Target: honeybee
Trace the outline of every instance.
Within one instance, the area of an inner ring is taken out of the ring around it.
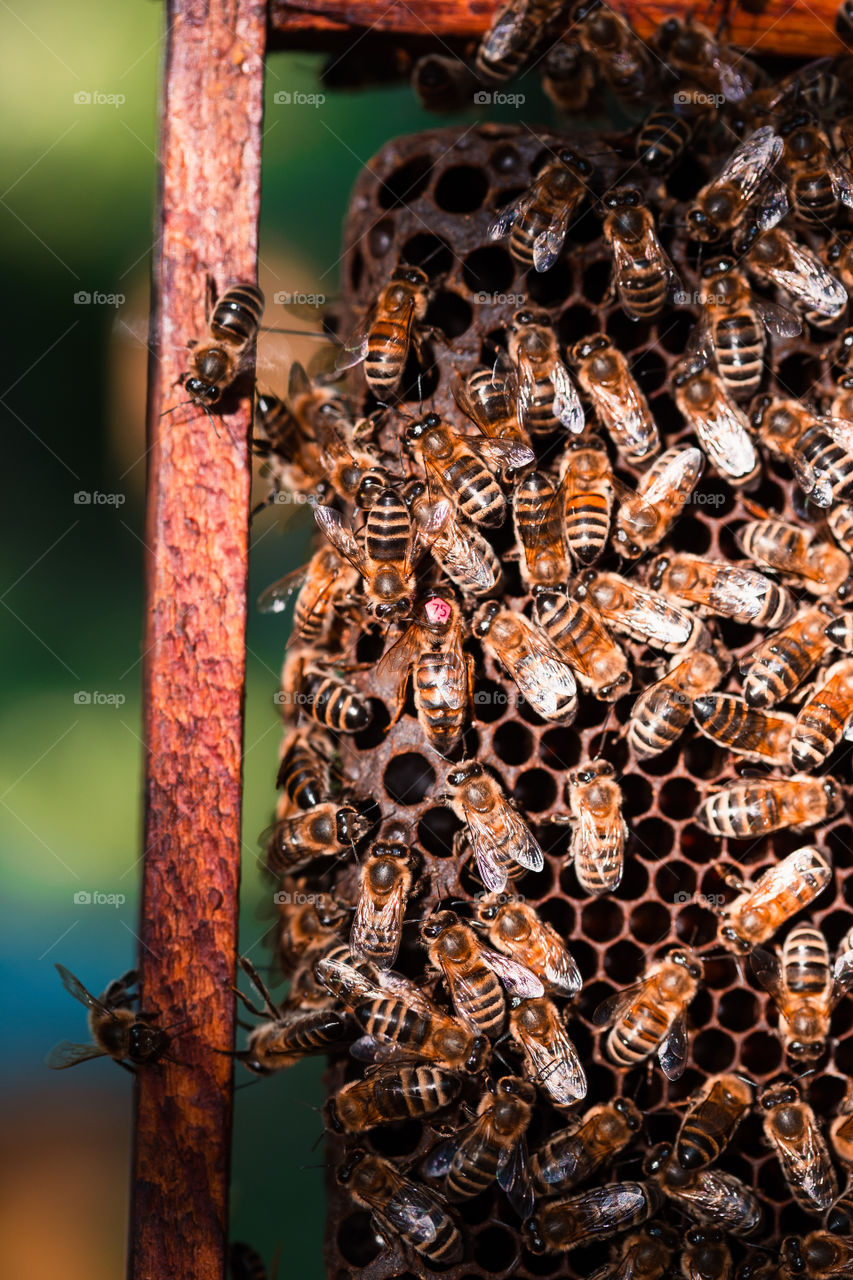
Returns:
[[[592,98],[598,77],[596,60],[585,51],[576,40],[559,40],[550,47],[542,62],[542,87],[549,98],[560,111],[573,114],[584,109]]]
[[[279,613],[284,610],[295,593],[292,638],[311,648],[318,645],[326,638],[338,605],[344,603],[356,589],[360,575],[350,564],[340,558],[332,546],[325,546],[316,551],[305,568],[287,575],[270,586],[259,596],[258,605],[261,612]]]
[[[314,511],[315,520],[337,552],[361,574],[369,609],[378,618],[392,621],[410,613],[415,587],[414,567],[418,556],[423,550],[420,527],[412,524],[411,517],[403,499],[394,489],[385,488],[368,512],[363,545],[351,530],[344,527],[340,513],[328,506],[317,506]]]
[[[662,959],[652,963],[641,980],[608,998],[596,1010],[592,1018],[597,1026],[611,1027],[607,1039],[607,1049],[611,1060],[621,1067],[630,1068],[656,1052],[665,1075],[672,1080],[680,1078],[686,1064],[688,1047],[686,1020],[686,1011],[698,990],[704,971],[703,963],[686,948],[674,948]]]
[[[524,1138],[531,1118],[536,1095],[533,1086],[522,1079],[506,1076],[498,1081],[493,1093],[486,1093],[480,1101],[476,1120],[464,1136],[451,1139],[434,1152],[427,1165],[432,1176],[445,1176],[445,1193],[450,1201],[461,1201],[483,1193],[495,1180],[506,1193],[511,1204],[522,1219],[529,1217],[533,1207],[533,1194],[527,1171]]]
[[[673,17],[662,23],[655,35],[655,44],[670,69],[682,80],[699,85],[709,94],[722,96],[726,102],[737,102],[748,97],[761,74],[757,66],[740,53],[726,45],[721,45],[708,28],[690,16],[685,20]]]
[[[853,614],[843,613],[835,617],[831,617],[825,627],[825,637],[831,644],[845,652],[853,652]]]
[[[361,866],[359,895],[352,923],[350,942],[351,954],[358,960],[373,962],[379,969],[390,969],[396,960],[401,938],[402,923],[412,883],[412,857],[409,849],[403,845],[376,842],[372,847],[370,855]]]
[[[645,589],[614,573],[588,570],[570,585],[570,595],[582,604],[587,600],[613,630],[666,652],[678,652],[697,645],[707,634],[707,630],[698,618],[685,609],[677,607],[662,595]]]
[[[796,1061],[813,1062],[822,1057],[829,1032],[832,1011],[851,984],[853,968],[848,955],[833,970],[827,943],[821,931],[809,924],[797,924],[793,928],[783,943],[780,959],[759,947],[752,952],[751,961],[756,977],[771,995],[779,1011],[779,1027],[788,1057]]]
[[[399,265],[392,271],[389,283],[380,293],[372,309],[366,330],[356,336],[341,350],[336,366],[342,370],[363,362],[366,382],[378,399],[385,400],[394,394],[402,378],[410,347],[419,342],[417,331],[425,318],[430,292],[429,280],[425,272],[415,266]]]
[[[701,297],[703,306],[693,344],[700,355],[713,356],[724,388],[735,400],[747,398],[757,392],[762,378],[766,348],[765,329],[780,336],[794,336],[802,331],[801,321],[792,313],[753,294],[733,257],[725,256],[706,263],[702,271],[703,288]]]
[[[839,1113],[833,1121],[830,1128],[830,1136],[833,1148],[838,1158],[848,1166],[853,1166],[853,1107],[851,1103],[850,1089],[848,1085],[848,1093],[841,1105]]]
[[[327,1126],[336,1132],[358,1133],[381,1125],[408,1120],[416,1120],[445,1108],[455,1100],[461,1089],[460,1075],[429,1064],[401,1064],[379,1066],[363,1079],[353,1081],[342,1086],[324,1105],[323,1113]]]
[[[659,455],[641,478],[636,495],[623,496],[614,524],[613,543],[622,556],[636,558],[662,540],[689,500],[702,473],[704,461],[703,453],[695,447],[670,449]]]
[[[832,507],[826,514],[827,524],[833,537],[838,544],[849,555],[853,554],[853,504],[847,503],[841,503]]]
[[[611,1102],[594,1106],[582,1117],[574,1117],[568,1127],[552,1135],[531,1157],[531,1171],[538,1190],[544,1195],[565,1191],[589,1177],[602,1165],[613,1160],[632,1140],[641,1128],[642,1116],[633,1102],[627,1098],[618,1098]]]
[[[606,211],[603,224],[603,233],[613,258],[612,285],[626,314],[634,320],[653,318],[663,309],[669,295],[679,284],[677,273],[659,241],[652,214],[642,194],[637,188],[621,187],[608,191],[602,198],[602,206]]]
[[[489,235],[492,240],[502,239],[510,233],[509,250],[524,270],[533,266],[538,273],[548,270],[559,258],[571,220],[583,202],[594,171],[590,162],[578,152],[563,147],[559,152],[556,159],[548,163],[521,196],[503,208],[489,227]]]
[[[823,243],[818,252],[825,265],[835,274],[839,275],[848,290],[853,290],[853,234],[848,230],[835,230],[831,237]],[[845,346],[845,334],[850,334],[850,330],[846,330],[840,339],[841,344]],[[849,353],[850,345],[850,339],[848,338],[846,345]]]
[[[575,672],[578,682],[601,700],[615,701],[631,687],[632,677],[624,650],[616,644],[594,608],[564,592],[540,590],[534,597],[534,616],[558,651]]]
[[[694,138],[704,118],[709,114],[708,107],[693,100],[697,95],[684,94],[678,103],[655,108],[643,122],[636,136],[635,147],[636,160],[652,174],[662,174],[668,172],[682,156]]]
[[[405,434],[405,445],[416,453],[429,478],[457,507],[464,516],[476,524],[495,525],[502,523],[506,508],[506,501],[496,479],[488,469],[486,461],[495,466],[519,469],[534,462],[535,456],[529,448],[508,440],[473,439],[450,429],[437,414],[428,414],[424,419],[409,426]]]
[[[837,222],[840,206],[853,207],[853,178],[848,169],[836,160],[820,126],[817,114],[807,110],[798,110],[781,124],[779,131],[784,142],[784,164],[786,169],[792,209],[795,217],[808,226],[830,226]]]
[[[795,768],[812,772],[825,761],[848,731],[853,715],[853,659],[848,658],[835,663],[825,674],[818,687],[798,713],[790,749],[791,759]]]
[[[737,146],[717,176],[702,188],[685,216],[689,234],[703,242],[715,242],[725,233],[741,227],[748,215],[761,230],[772,227],[783,217],[788,207],[784,187],[767,182],[783,150],[783,142],[769,125],[756,130],[745,140]]]
[[[711,367],[708,355],[694,354],[679,362],[672,376],[672,384],[677,407],[687,423],[693,429],[714,467],[735,486],[746,485],[759,473],[760,459],[749,431],[749,423],[745,414],[729,397],[725,383]]]
[[[423,538],[430,530],[429,547],[431,555],[451,581],[467,594],[486,595],[498,586],[502,579],[501,563],[492,547],[473,525],[462,526],[456,519],[452,506],[442,499],[439,503],[431,502],[426,484],[415,480],[403,493]]]
[[[580,885],[589,894],[598,895],[615,891],[621,881],[624,868],[624,853],[629,831],[622,815],[622,792],[615,779],[613,767],[605,761],[594,761],[566,775],[566,800],[569,807],[572,832],[569,853]]]
[[[774,285],[790,296],[795,307],[813,323],[819,325],[837,320],[846,309],[848,298],[844,285],[831,274],[817,256],[808,247],[798,244],[783,228],[777,227],[761,233],[754,241],[745,258],[748,270],[758,282],[767,285]]]
[[[566,1032],[561,1014],[549,997],[523,999],[510,1012],[510,1035],[522,1050],[528,1075],[548,1093],[553,1104],[558,1107],[568,1107],[585,1097],[587,1092],[587,1078],[575,1047]]]
[[[339,943],[338,928],[346,912],[330,896],[310,893],[304,880],[286,879],[284,883],[284,900],[277,898],[279,913],[277,937],[277,953],[284,975],[292,975],[291,996],[297,995],[303,1005],[325,1001],[326,992],[315,980],[313,970],[314,961]]]
[[[285,401],[270,393],[259,393],[256,400],[252,444],[254,453],[264,458],[263,474],[272,477],[272,494],[287,490],[309,495],[322,479],[323,470],[319,447],[314,432],[294,415]],[[275,499],[270,497],[262,505],[267,505]]]
[[[805,680],[809,673],[831,650],[834,641],[826,634],[831,615],[824,606],[816,606],[802,611],[788,626],[765,640],[748,654],[739,664],[743,677],[743,691],[746,702],[752,707],[769,707],[785,699]]]
[[[531,707],[544,719],[568,722],[574,719],[577,709],[577,687],[572,669],[544,633],[522,615],[495,602],[488,602],[480,607],[472,619],[472,632],[481,642],[485,651],[507,672]]]
[[[845,1280],[853,1263],[853,1239],[837,1236],[824,1231],[813,1231],[802,1239],[788,1237],[783,1240],[781,1248],[785,1276],[794,1275],[803,1276],[808,1280]]]
[[[817,779],[798,774],[787,778],[768,777],[753,781],[735,782],[711,793],[700,805],[694,819],[700,827],[714,835],[737,839],[753,838],[782,828],[798,832],[820,824],[837,813],[843,803],[843,792],[836,780],[828,776]]]
[[[313,727],[294,730],[285,740],[285,746],[276,780],[277,787],[283,789],[288,800],[299,809],[307,810],[321,803],[328,794],[330,786],[329,753],[330,745],[325,734]]]
[[[449,1070],[463,1070],[473,1073],[483,1070],[489,1055],[489,1041],[485,1036],[473,1033],[456,1019],[424,1001],[417,989],[407,983],[397,992],[392,988],[353,1007],[354,1016],[366,1033],[361,1049],[379,1060],[411,1057],[423,1059]]]
[[[508,352],[513,365],[513,379],[518,420],[530,434],[545,434],[561,427],[578,436],[584,429],[585,417],[578,393],[559,355],[558,342],[547,314],[527,308],[516,312],[511,321],[508,339]]]
[[[680,1261],[681,1271],[686,1280],[731,1280],[733,1269],[732,1257],[723,1230],[713,1227],[693,1227],[688,1230],[685,1236],[685,1248]]]
[[[574,997],[581,990],[582,980],[576,964],[559,935],[547,922],[541,920],[534,907],[520,900],[505,900],[492,896],[480,899],[476,905],[474,923],[483,927],[491,944],[506,954],[512,956],[541,979],[548,989],[567,997]]]
[[[655,1182],[613,1182],[560,1199],[546,1202],[526,1226],[525,1241],[532,1253],[562,1252],[595,1240],[602,1240],[635,1228],[657,1213],[664,1203],[664,1196]]]
[[[729,874],[725,878],[727,883],[739,890],[739,896],[720,911],[719,931],[720,942],[731,951],[745,953],[769,938],[792,916],[811,903],[831,881],[832,869],[829,858],[814,846],[808,845],[793,852],[763,873],[754,883],[744,882]]]
[[[829,542],[814,543],[815,530],[803,528],[772,518],[748,522],[738,532],[738,541],[751,559],[795,579],[814,595],[833,595],[850,574],[850,558]]]
[[[428,950],[430,962],[443,976],[458,1018],[476,1034],[481,1033],[491,1037],[499,1035],[504,1023],[505,1005],[501,984],[519,998],[544,996],[544,988],[538,977],[523,965],[484,945],[470,926],[462,922],[453,911],[441,911],[430,916],[421,926],[421,938]]]
[[[717,655],[709,651],[696,649],[682,658],[676,658],[667,674],[642,692],[633,705],[627,731],[628,742],[638,759],[644,759],[660,754],[675,743],[690,723],[693,700],[711,691],[720,681],[724,672],[724,664]]]
[[[840,419],[820,417],[797,400],[762,397],[753,411],[753,422],[762,441],[772,453],[783,458],[789,463],[797,481],[811,502],[820,507],[829,507],[835,502],[853,500],[853,423]]]
[[[530,438],[519,422],[512,387],[512,375],[506,371],[502,372],[495,368],[478,367],[473,370],[464,381],[459,381],[454,391],[456,402],[463,411],[487,437],[497,439],[511,439],[529,449]]]
[[[521,549],[520,570],[525,584],[531,589],[538,585],[555,586],[566,580],[571,566],[563,540],[563,519],[557,492],[550,478],[544,472],[532,471],[520,480],[513,493],[513,517],[516,540]]]
[[[371,722],[373,715],[369,702],[352,686],[343,679],[327,671],[321,661],[299,650],[293,650],[285,661],[282,674],[282,689],[278,697],[282,706],[286,708],[285,719],[291,719],[303,712],[318,725],[340,733],[358,733]]]
[[[242,363],[257,335],[264,308],[264,295],[255,285],[239,284],[230,287],[221,295],[210,315],[207,338],[201,342],[191,342],[192,353],[189,360],[189,371],[181,377],[183,387],[193,403],[208,410],[219,403],[224,392],[238,376]]]
[[[611,437],[617,449],[629,463],[639,463],[655,454],[660,449],[660,437],[646,399],[632,375],[626,359],[605,335],[599,334],[581,340],[573,345],[569,352],[569,359],[576,369],[579,383],[591,401],[600,421]]]
[[[716,1161],[728,1145],[736,1129],[750,1108],[753,1098],[752,1089],[742,1077],[729,1074],[720,1074],[709,1078],[692,1097],[674,1144],[675,1159],[684,1170],[694,1170],[705,1167]]]
[[[510,805],[496,780],[475,760],[450,769],[445,780],[451,792],[445,797],[455,813],[465,824],[479,873],[484,885],[489,892],[501,893],[506,885],[508,867],[515,863],[528,870],[540,871],[544,864],[544,854],[523,820]]]
[[[825,1211],[838,1196],[838,1184],[826,1142],[818,1126],[811,1106],[802,1100],[795,1084],[780,1084],[763,1090],[757,1101],[764,1112],[763,1129],[766,1140],[775,1151],[793,1198],[806,1212]]]
[[[390,1244],[398,1235],[403,1242],[434,1265],[443,1266],[460,1261],[463,1255],[463,1243],[458,1227],[441,1200],[426,1188],[402,1176],[389,1161],[357,1149],[348,1153],[344,1164],[337,1172],[338,1182],[348,1188],[354,1200],[372,1213],[377,1228]]]
[[[795,723],[794,715],[782,712],[773,712],[752,708],[741,698],[729,694],[709,693],[695,699],[692,708],[693,718],[701,733],[747,760],[774,765],[787,765]]]
[[[640,39],[626,20],[601,0],[583,0],[572,10],[570,32],[585,51],[595,58],[598,72],[617,96],[630,102],[646,100],[656,86],[656,75],[648,46]]]
[[[428,111],[443,113],[461,110],[467,107],[476,88],[476,78],[471,71],[460,59],[436,53],[429,53],[418,59],[412,70],[411,86],[421,106]]]
[[[823,1222],[827,1230],[837,1236],[853,1236],[853,1180],[848,1176],[845,1188],[826,1214]]]
[[[659,556],[649,568],[649,586],[682,603],[696,605],[706,612],[759,628],[776,628],[789,621],[794,612],[794,602],[788,591],[763,574],[754,570],[707,560],[699,556],[682,553]]]
[[[300,811],[279,820],[273,827],[267,847],[267,865],[274,874],[292,873],[302,868],[316,858],[337,856],[352,849],[369,831],[369,820],[350,804],[340,804],[336,801],[326,801],[306,811]]]
[[[275,1004],[269,991],[255,968],[247,958],[239,956],[239,962],[264,1002],[264,1009],[258,1009],[241,991],[236,993],[246,1008],[256,1016],[269,1018],[250,1032],[246,1049],[237,1053],[236,1057],[253,1073],[266,1076],[290,1067],[307,1055],[327,1052],[341,1043],[348,1031],[347,1019],[334,1009],[324,1008],[304,1011],[287,1003],[280,1007]]]
[[[118,979],[112,981],[99,997],[92,995],[70,971],[60,964],[55,964],[65,990],[88,1009],[88,1024],[93,1043],[86,1044],[63,1041],[52,1048],[46,1059],[46,1065],[53,1070],[65,1069],[87,1060],[108,1056],[132,1073],[138,1068],[166,1058],[170,1042],[167,1032],[153,1025],[159,1015],[152,1011],[135,1011],[132,1006],[138,997],[131,992],[137,981],[137,973],[132,969]]]
[[[402,636],[383,657],[377,669],[378,678],[389,672],[396,679],[396,707],[394,721],[402,714],[406,686],[412,669],[415,701],[419,722],[427,739],[436,751],[445,756],[455,748],[463,733],[471,700],[474,665],[472,657],[464,654],[461,616],[458,606],[449,598],[432,596],[417,611],[415,619]]]
[[[563,0],[510,0],[497,10],[487,31],[482,38],[475,54],[475,70],[482,79],[491,83],[503,83],[513,77],[525,64],[542,37],[543,29],[559,12],[563,6]]]
[[[749,1240],[758,1236],[762,1229],[764,1216],[760,1202],[752,1190],[732,1174],[712,1168],[685,1169],[674,1159],[671,1146],[664,1142],[651,1149],[643,1165],[643,1171],[675,1206],[699,1222],[720,1228],[729,1234],[741,1239]]]

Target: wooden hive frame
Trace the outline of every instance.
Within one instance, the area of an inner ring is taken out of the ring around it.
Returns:
[[[145,757],[145,820],[140,972],[145,1007],[160,1009],[165,1024],[187,1019],[179,1032],[180,1069],[138,1073],[128,1274],[133,1280],[212,1279],[226,1275],[233,1060],[215,1050],[233,1042],[239,872],[250,466],[251,397],[227,407],[227,428],[214,433],[204,412],[190,408],[170,414],[190,339],[205,332],[210,295],[232,281],[255,279],[260,195],[264,56],[269,49],[334,48],[358,32],[368,40],[395,37],[434,46],[437,42],[473,40],[486,26],[493,6],[480,0],[390,0],[302,0],[301,4],[256,0],[170,0],[167,10],[162,102],[157,243],[153,274],[148,406],[149,456],[146,553],[147,610],[144,641]],[[834,4],[770,1],[759,13],[739,9],[731,20],[731,42],[768,54],[820,56],[842,48],[834,29]],[[686,5],[628,0],[622,7],[643,36]]]

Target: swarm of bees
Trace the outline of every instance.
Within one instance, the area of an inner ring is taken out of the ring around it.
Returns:
[[[369,1280],[404,1274],[545,1274],[545,1268],[597,1280],[828,1280],[853,1274],[853,1098],[846,998],[853,984],[853,914],[833,898],[850,858],[848,742],[853,732],[853,289],[853,70],[844,55],[773,78],[693,17],[667,20],[647,44],[606,4],[509,0],[466,65],[434,54],[415,68],[415,92],[438,111],[537,62],[548,97],[568,116],[614,96],[636,124],[618,137],[492,125],[430,133],[388,145],[358,181],[348,233],[345,291],[323,373],[293,365],[284,397],[258,387],[255,443],[271,486],[305,496],[318,533],[310,563],[262,593],[261,609],[293,612],[278,698],[285,726],[275,821],[263,842],[278,918],[275,965],[290,985],[282,1002],[246,959],[254,1024],[237,1058],[263,1076],[313,1054],[332,1057],[324,1115],[338,1185],[336,1249]],[[192,399],[213,413],[261,324],[262,298],[250,285],[233,285],[217,303],[184,384]],[[126,978],[96,1000],[63,970],[65,986],[88,1007],[95,1046],[58,1049],[53,1067],[105,1052],[136,1069],[167,1056],[153,1015],[131,1012]],[[347,1247],[347,1213],[370,1214],[374,1236]],[[488,1255],[478,1230],[487,1221],[517,1253]]]

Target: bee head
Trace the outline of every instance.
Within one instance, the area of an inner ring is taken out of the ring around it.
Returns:
[[[354,1148],[348,1152],[344,1163],[337,1171],[337,1180],[341,1185],[345,1185],[350,1182],[359,1165],[368,1158],[366,1151],[360,1148]]]
[[[165,1053],[169,1043],[168,1035],[164,1031],[145,1022],[139,1020],[130,1028],[129,1037],[128,1057],[137,1065],[142,1065],[156,1061]]]
[[[636,1106],[630,1098],[620,1097],[613,1102],[613,1109],[619,1113],[623,1118],[628,1128],[634,1131],[638,1131],[642,1123],[642,1117]]]
[[[698,205],[690,208],[686,214],[686,221],[696,238],[705,241],[712,241],[720,238],[721,232],[715,221]]]
[[[447,784],[452,787],[458,787],[474,778],[482,776],[484,772],[482,765],[475,761],[454,768],[449,771],[446,777]]]
[[[420,932],[423,941],[433,941],[448,929],[453,927],[459,923],[459,917],[453,912],[448,910],[434,913],[421,925]]]
[[[584,178],[592,176],[593,170],[592,164],[581,154],[570,149],[564,148],[559,153],[559,158],[562,163],[574,171],[580,176]]]
[[[495,601],[491,601],[481,607],[475,615],[472,624],[472,631],[475,636],[480,637],[486,635],[489,631],[496,615],[500,612],[501,605]]]
[[[190,375],[185,378],[183,385],[185,391],[191,399],[209,408],[218,402],[221,396],[221,391],[219,387],[197,376]]]
[[[586,359],[596,352],[606,349],[609,345],[608,340],[602,333],[589,338],[581,340],[572,347],[570,353],[570,358],[575,362]]]
[[[466,1069],[470,1072],[475,1073],[481,1070],[485,1064],[490,1050],[489,1042],[486,1036],[480,1035],[474,1037],[472,1044],[471,1051],[465,1063]]]

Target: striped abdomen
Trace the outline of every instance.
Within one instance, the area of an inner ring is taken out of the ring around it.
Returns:
[[[247,284],[232,287],[225,292],[217,303],[210,320],[210,330],[213,337],[229,345],[237,347],[243,346],[255,338],[264,308],[264,296],[259,288]]]
[[[574,494],[566,500],[564,512],[564,524],[566,540],[573,556],[583,566],[589,566],[601,555],[606,546],[610,528],[613,494],[610,484],[604,482],[597,488],[591,488],[584,492]]]
[[[786,939],[782,950],[782,966],[785,986],[790,993],[807,998],[828,998],[832,983],[829,950],[823,934],[816,927],[806,924],[801,924],[794,927]]]
[[[565,660],[575,671],[580,683],[592,690],[597,696],[606,700],[615,699],[630,686],[627,657],[614,641],[594,611],[557,593],[539,598],[536,605],[536,616],[546,633]]]
[[[432,746],[442,754],[446,754],[456,745],[463,731],[467,714],[468,694],[465,664],[458,665],[447,654],[440,652],[425,652],[420,655],[415,670],[415,702],[423,728]]]
[[[365,376],[370,387],[377,393],[394,392],[402,376],[411,340],[411,332],[414,313],[410,312],[408,320],[396,319],[385,316],[378,316],[369,332],[367,353],[364,364]]]
[[[309,741],[300,735],[293,738],[282,760],[277,779],[277,785],[283,788],[292,802],[302,809],[309,809],[321,802],[328,790],[328,780],[323,760],[312,748]]]
[[[450,461],[442,466],[443,483],[451,495],[457,498],[459,509],[466,518],[478,524],[493,525],[500,524],[504,518],[506,502],[498,483],[482,462],[464,447],[457,447]]]
[[[716,835],[734,838],[743,838],[768,832],[790,824],[784,790],[793,786],[790,782],[780,779],[774,787],[772,779],[762,783],[735,785],[712,795],[703,802],[698,812],[699,825]]]
[[[250,1037],[249,1051],[262,1055],[264,1060],[277,1057],[299,1057],[313,1053],[323,1052],[330,1046],[338,1043],[343,1037],[346,1025],[343,1015],[332,1010],[318,1010],[305,1014],[299,1014],[281,1023],[270,1023],[258,1029],[254,1039]],[[275,1066],[274,1061],[264,1065]]]
[[[681,690],[663,682],[642,693],[633,705],[627,733],[629,743],[637,758],[647,758],[661,753],[673,744],[683,733],[691,719],[691,702]]]
[[[654,996],[641,996],[615,1024],[608,1035],[607,1046],[609,1054],[617,1065],[629,1067],[649,1056],[664,1039],[670,1028],[670,1012],[668,1007],[654,1002]]]
[[[488,1134],[477,1142],[474,1149],[475,1157],[467,1143],[457,1149],[446,1177],[446,1192],[449,1199],[458,1201],[474,1197],[487,1189],[496,1179],[499,1161],[504,1148],[494,1140],[494,1135]]]
[[[674,163],[679,157],[690,140],[694,131],[693,122],[669,109],[663,108],[652,112],[641,126],[636,139],[636,152],[638,161],[653,172],[660,172]]]
[[[828,171],[817,170],[800,175],[795,174],[791,183],[791,193],[792,201],[798,217],[806,222],[826,227],[837,218],[839,202],[832,179]]]
[[[853,458],[821,424],[814,424],[805,431],[794,447],[794,459],[800,461],[807,475],[820,481],[821,488],[831,485],[831,501],[846,500],[853,498]],[[831,502],[823,502],[819,505],[829,506]]]
[[[481,1033],[491,1037],[499,1034],[503,1026],[505,1014],[505,1002],[500,982],[494,973],[483,964],[477,963],[464,970],[464,986],[451,980],[453,1000],[460,1014],[464,1013],[466,1021],[473,1022]]]
[[[729,392],[737,399],[753,395],[758,389],[761,381],[765,344],[763,331],[747,311],[733,316],[717,319],[713,326],[713,338],[719,375]]]
[[[713,1083],[706,1095],[689,1111],[679,1132],[675,1148],[677,1159],[684,1169],[696,1169],[707,1166],[717,1159],[727,1145],[735,1129],[748,1108],[748,1103],[741,1104],[728,1090],[725,1079],[719,1079]]]
[[[669,285],[668,273],[658,264],[649,263],[645,258],[639,257],[633,259],[629,267],[620,272],[618,289],[627,312],[635,318],[652,318],[660,312],[666,302]]]
[[[303,679],[297,697],[301,709],[318,723],[338,732],[355,733],[366,727],[372,719],[372,712],[368,704],[357,691],[335,678],[310,671]]]
[[[333,1103],[335,1118],[339,1127],[351,1132],[359,1132],[377,1125],[421,1117],[435,1112],[450,1103],[459,1092],[460,1084],[458,1077],[431,1065],[408,1066],[400,1065],[347,1084],[334,1096]]]
[[[502,566],[496,552],[475,527],[469,526],[463,531],[452,521],[447,528],[437,535],[430,548],[433,557],[456,585],[476,595],[487,595],[502,579]]]
[[[513,498],[513,512],[516,536],[523,550],[527,574],[533,584],[555,584],[565,578],[567,566],[563,550],[563,534],[561,514],[554,486],[550,478],[542,472],[534,471],[522,479],[516,487]]]
[[[510,0],[509,4],[501,7],[493,20],[492,25],[478,47],[475,58],[475,70],[482,79],[495,83],[503,83],[515,76],[527,59],[539,36],[537,28],[531,16],[517,18],[513,24],[513,31],[507,48],[504,23],[496,29],[496,23],[506,15],[516,12],[515,4]]]
[[[800,685],[831,644],[825,633],[828,617],[816,611],[798,620],[784,631],[760,646],[742,668],[744,675],[743,688],[745,701],[752,707],[770,707],[783,700]]]
[[[405,563],[408,554],[411,537],[411,524],[408,510],[402,499],[391,489],[384,489],[370,510],[367,520],[365,534],[365,551],[368,558],[380,562]]]
[[[383,1219],[397,1226],[407,1220],[411,1225],[406,1229],[400,1231],[401,1238],[430,1262],[443,1266],[459,1261],[462,1256],[462,1240],[456,1225],[437,1199],[421,1185],[416,1186],[401,1179],[402,1187],[381,1210]],[[412,1199],[412,1193],[416,1193],[417,1199]]]
[[[798,715],[791,745],[791,757],[796,767],[808,771],[813,770],[825,761],[840,741],[853,711],[853,665],[845,660],[841,667],[803,708]]]
[[[694,700],[692,712],[698,726],[707,736],[736,752],[772,763],[787,764],[794,720],[789,715],[776,715],[751,707],[739,697],[726,694],[706,694]]]

